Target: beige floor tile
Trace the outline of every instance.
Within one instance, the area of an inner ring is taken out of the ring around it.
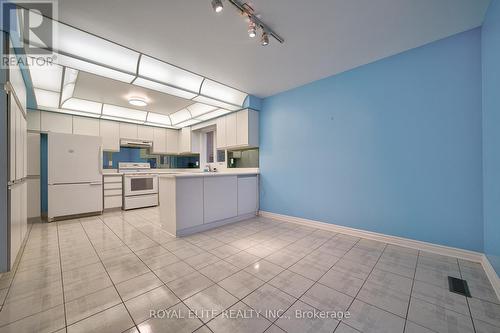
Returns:
[[[148,272],[148,273],[141,275],[126,281],[120,283],[116,285],[118,292],[124,301],[137,296],[151,290],[163,285],[163,283],[153,272]]]
[[[125,305],[129,311],[133,319],[137,324],[150,318],[150,311],[158,311],[167,309],[181,301],[165,286],[161,286],[129,300],[125,302]]]
[[[68,326],[67,331],[69,333],[85,333],[90,332],[109,333],[122,332],[134,326],[133,322],[123,304],[118,304],[118,305],[87,318],[72,325]]]
[[[72,324],[87,317],[91,316],[99,312],[121,303],[121,299],[113,286],[94,293],[81,297],[70,302],[66,303],[66,317],[68,325]]]

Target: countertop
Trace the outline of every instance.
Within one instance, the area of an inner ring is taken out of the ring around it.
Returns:
[[[159,174],[159,178],[182,178],[205,177],[215,177],[230,176],[253,175],[258,175],[260,171],[241,171],[239,172],[199,172],[189,173],[185,172],[181,173],[161,174]]]
[[[156,174],[160,177],[189,177],[212,176],[242,175],[254,175],[260,173],[259,169],[249,168],[251,169],[226,169],[222,171],[214,172],[204,172],[200,170],[192,171],[184,169],[151,169],[149,172],[143,174]],[[116,169],[103,169],[103,176],[121,176],[125,173],[121,173]]]

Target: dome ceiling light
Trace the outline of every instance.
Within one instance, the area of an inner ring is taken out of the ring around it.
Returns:
[[[134,106],[143,107],[147,106],[148,105],[147,101],[143,98],[139,97],[132,97],[128,99],[128,103]]]

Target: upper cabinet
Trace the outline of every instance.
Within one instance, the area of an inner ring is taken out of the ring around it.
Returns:
[[[152,128],[153,132],[153,140],[152,153],[159,154],[166,154],[167,150],[167,140],[166,129],[160,128]]]
[[[154,129],[153,127],[138,125],[137,128],[137,139],[147,141],[153,141],[154,139]]]
[[[251,148],[259,146],[259,115],[257,111],[245,109],[217,119],[217,148],[224,148],[228,149],[233,148]]]
[[[70,115],[51,112],[41,112],[41,123],[40,130],[46,132],[51,132],[71,134],[73,133],[73,117]]]
[[[225,148],[226,146],[226,117],[219,117],[216,122],[216,147],[219,148]]]
[[[226,124],[225,128],[226,136],[225,142],[226,140],[226,147],[233,147],[237,145],[237,113],[235,112],[230,114],[226,116]]]
[[[114,121],[76,116],[51,112],[28,111],[28,126],[30,130],[35,131],[64,133],[97,136],[101,137],[104,151],[115,152],[120,151],[120,139],[151,141],[153,144],[151,152],[155,154],[167,154],[171,155],[182,154],[195,154],[200,153],[200,131],[193,131],[190,126],[179,130],[126,123]],[[253,110],[245,109],[219,118],[207,124],[211,126],[216,126],[216,145],[218,149],[230,149],[253,148],[259,146],[259,113]]]
[[[100,120],[100,134],[102,139],[103,149],[105,151],[117,152],[120,151],[120,123],[112,121]]]
[[[99,119],[90,118],[82,117],[73,117],[73,134],[85,135],[94,136],[99,136],[100,134],[100,123]]]
[[[178,154],[179,152],[179,139],[180,131],[178,130],[170,129],[166,129],[166,150],[167,154]]]
[[[180,130],[179,139],[179,153],[182,154],[199,153],[199,133],[192,131],[190,127],[185,127]]]
[[[123,139],[138,139],[138,125],[134,124],[126,123],[119,123],[119,128],[120,138]]]
[[[38,111],[29,110],[27,113],[27,124],[28,130],[36,131],[40,131],[41,129],[41,118],[41,113],[42,112]]]
[[[40,176],[40,133],[28,133],[27,140],[28,140],[27,145],[27,175]]]
[[[236,113],[237,117],[237,141],[236,143],[238,147],[259,147],[259,116],[258,112],[254,110],[246,109]]]

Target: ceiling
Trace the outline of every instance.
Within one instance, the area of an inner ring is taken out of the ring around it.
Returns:
[[[269,46],[261,48],[257,38],[253,40],[247,37],[245,22],[226,0],[222,14],[214,14],[209,0],[59,0],[59,20],[202,75],[260,97],[264,97],[380,59],[481,25],[490,0],[272,0],[251,0],[252,6],[265,22],[285,39],[284,45],[272,40]]]
[[[133,97],[138,97],[146,101],[149,104],[145,107],[132,106],[135,109],[149,111],[166,115],[176,112],[194,103],[193,101],[133,85],[104,77],[80,71],[76,82],[73,97],[88,100],[125,107],[131,107],[128,100]]]

